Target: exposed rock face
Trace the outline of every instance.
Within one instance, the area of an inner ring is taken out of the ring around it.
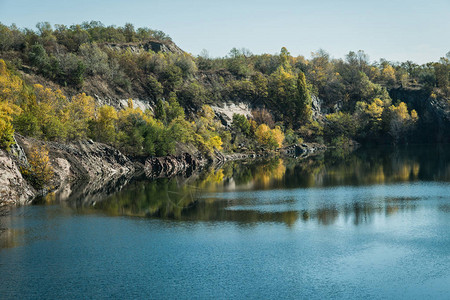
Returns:
[[[224,126],[231,126],[232,121],[234,113],[235,114],[239,114],[243,115],[247,117],[252,117],[251,110],[251,108],[249,104],[241,102],[237,103],[224,103],[223,107],[212,105],[211,106],[215,113],[217,118],[219,119]]]
[[[0,206],[5,205],[22,205],[29,204],[35,196],[36,192],[31,185],[29,185],[27,181],[25,181],[20,172],[19,167],[18,161],[12,156],[3,150],[0,149]]]
[[[128,99],[118,99],[107,97],[102,96],[102,97],[96,94],[93,95],[93,96],[98,106],[108,105],[113,107],[117,110],[119,110],[124,109],[128,107]],[[146,109],[153,111],[153,108],[151,104],[151,100],[147,99],[141,100],[143,99],[132,98],[134,108],[138,108],[142,110],[143,111],[148,110]]]
[[[184,51],[171,41],[167,41],[149,40],[148,42],[142,43],[110,43],[105,45],[111,49],[122,50],[129,49],[133,53],[138,53],[142,51],[148,51],[168,53],[172,53],[183,54]]]
[[[81,141],[71,144],[62,144],[53,142],[45,143],[49,151],[49,156],[55,175],[50,185],[54,188],[54,193],[61,201],[73,196],[72,193],[83,194],[100,194],[104,190],[116,186],[118,182],[129,180],[138,170],[144,168],[136,163],[132,162],[118,150],[107,145],[90,141]],[[17,141],[20,146],[24,148],[26,152],[30,151],[34,144],[42,144],[44,142],[17,135]],[[27,186],[21,184],[26,183],[20,175],[23,181],[18,188],[20,190]]]
[[[433,138],[440,142],[450,142],[450,137],[448,133],[450,130],[450,107],[449,103],[450,99],[446,98],[430,96],[430,91],[418,88],[396,88],[389,91],[391,98],[395,101],[402,101],[406,103],[409,109],[415,109],[419,116],[419,126],[426,138],[433,139]],[[431,142],[435,142],[435,140],[428,140]]]
[[[187,152],[182,155],[176,156],[156,157],[148,158],[145,163],[145,172],[147,176],[151,178],[166,177],[171,177],[177,175],[184,175],[188,177],[196,170],[200,168],[204,163]]]
[[[312,119],[317,121],[322,119],[323,117],[322,110],[323,102],[321,99],[314,95],[312,95],[311,100],[312,100],[311,103]]]

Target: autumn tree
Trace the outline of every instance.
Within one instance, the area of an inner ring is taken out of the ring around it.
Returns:
[[[416,111],[412,109],[409,114],[406,103],[401,102],[397,105],[391,105],[386,111],[383,117],[384,122],[386,130],[392,138],[394,143],[398,143],[401,139],[405,140],[408,136],[408,133],[412,130],[418,119],[418,115]]]
[[[32,146],[31,150],[28,155],[28,161],[30,165],[30,169],[22,169],[23,174],[28,177],[32,183],[35,188],[41,189],[49,185],[52,178],[54,174],[53,168],[50,162],[48,148],[44,145],[38,145],[36,144]]]
[[[395,84],[396,78],[395,70],[391,65],[387,64],[385,64],[381,72],[382,78],[386,83],[387,84],[391,86],[394,84]]]
[[[95,108],[95,104],[94,99],[90,96],[88,96],[84,93],[73,96],[69,104],[65,108],[63,113],[65,125],[67,130],[67,138],[70,140],[82,139],[87,137],[89,129],[89,121],[94,118]]]
[[[12,123],[14,116],[20,114],[21,110],[19,107],[9,102],[4,101],[0,101],[0,148],[9,149],[9,147],[15,143],[14,138],[14,129]]]
[[[277,148],[281,147],[284,140],[284,135],[280,127],[276,126],[274,129],[270,129],[266,124],[260,124],[256,130],[255,135],[257,139],[258,142],[269,149],[274,150]]]
[[[118,116],[117,111],[113,107],[106,105],[99,107],[97,112],[95,120],[93,122],[92,127],[91,134],[95,140],[109,144],[115,144],[116,139],[117,135],[116,131]]]

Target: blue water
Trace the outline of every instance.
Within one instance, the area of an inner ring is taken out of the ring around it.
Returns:
[[[174,201],[183,209],[164,208],[167,214],[148,214],[169,205],[149,191],[161,191],[152,183],[139,182],[105,199],[103,204],[73,205],[69,202],[16,208],[0,219],[0,292],[0,299],[89,299],[93,298],[134,299],[138,298],[159,299],[327,299],[331,298],[416,299],[450,299],[450,183],[445,180],[419,180],[418,175],[382,182],[378,180],[366,185],[318,184],[310,188],[300,184],[295,187],[281,188],[280,182],[288,180],[277,172],[269,176],[270,183],[262,189],[259,175],[253,172],[253,179],[236,185],[229,180],[218,187],[217,181],[196,194],[195,202],[188,204]],[[327,167],[324,177],[333,176],[335,169]],[[287,166],[285,174],[292,176]],[[282,168],[273,164],[276,171]]]

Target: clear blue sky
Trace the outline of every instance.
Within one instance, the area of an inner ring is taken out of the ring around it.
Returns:
[[[239,48],[244,47],[257,54],[264,53],[276,53],[284,46],[294,55],[303,55],[310,58],[311,52],[321,48],[329,52],[332,57],[341,58],[349,51],[365,50],[372,61],[381,58],[393,61],[403,61],[410,60],[420,63],[436,61],[450,50],[450,0],[379,0],[375,1],[361,0],[260,0],[256,1],[234,0],[223,1],[203,0],[184,1],[180,0],[79,0],[75,1],[53,0],[0,0],[0,22],[7,25],[14,23],[20,27],[35,28],[36,22],[47,21],[52,24],[61,24],[70,25],[92,20],[98,20],[105,24],[122,26],[127,22],[133,23],[136,27],[148,27],[165,31],[182,49],[195,55],[206,49],[212,57],[225,56],[233,46]]]

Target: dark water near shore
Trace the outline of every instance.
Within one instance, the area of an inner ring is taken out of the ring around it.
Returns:
[[[411,146],[407,148],[362,149],[347,155],[335,151],[303,161],[275,158],[267,161],[233,162],[188,178],[159,179],[151,181],[141,178],[110,195],[87,195],[62,201],[48,196],[47,204],[14,209],[6,216],[0,217],[0,299],[47,298],[51,299],[120,298],[183,299],[276,298],[307,299],[348,298],[425,298],[450,299],[450,146]]]

